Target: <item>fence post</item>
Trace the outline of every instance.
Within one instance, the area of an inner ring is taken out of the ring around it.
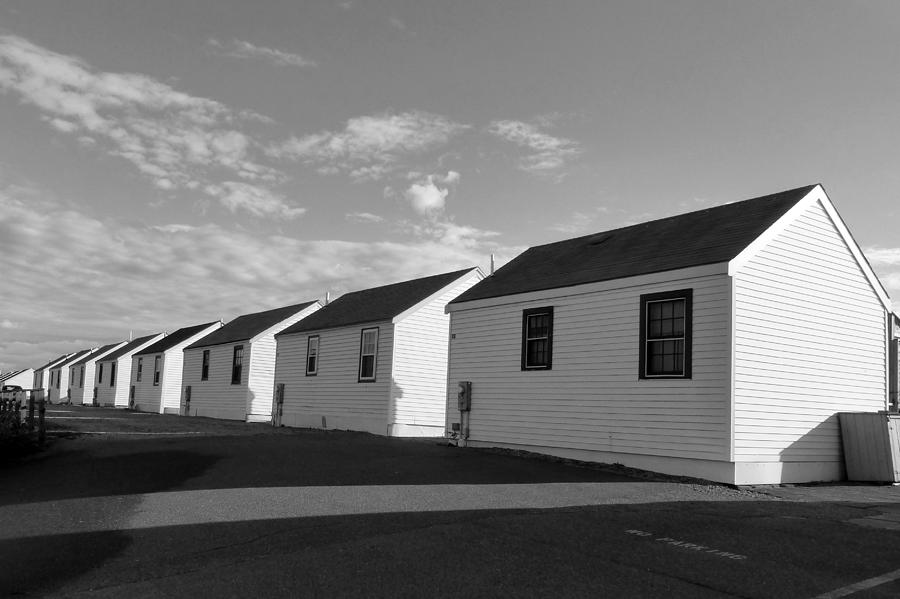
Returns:
[[[46,400],[42,397],[39,404],[39,430],[38,434],[39,444],[42,445],[45,443],[45,406]]]
[[[29,433],[34,433],[35,423],[34,417],[35,415],[35,403],[34,396],[33,392],[29,395],[28,402],[28,423]]]

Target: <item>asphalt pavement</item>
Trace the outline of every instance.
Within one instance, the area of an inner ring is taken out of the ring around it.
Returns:
[[[609,467],[587,466],[501,452],[454,448],[439,440],[389,439],[361,433],[288,429],[206,419],[140,414],[127,411],[53,406],[48,414],[55,434],[47,452],[0,467],[0,596],[71,597],[651,597],[900,597],[900,489],[888,486],[856,485],[789,486],[742,489]]]

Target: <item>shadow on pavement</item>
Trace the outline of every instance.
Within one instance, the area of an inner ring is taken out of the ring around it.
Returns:
[[[91,589],[91,597],[153,596],[290,597],[302,596],[393,597],[574,596],[597,597],[811,597],[895,570],[900,559],[896,533],[848,524],[860,511],[857,505],[783,502],[701,502],[595,506],[560,509],[444,511],[302,518],[156,528],[112,533],[57,536],[0,542],[0,556],[45,565],[5,569],[0,577],[0,593],[73,594]],[[895,580],[868,590],[866,597],[896,597],[900,587]]]

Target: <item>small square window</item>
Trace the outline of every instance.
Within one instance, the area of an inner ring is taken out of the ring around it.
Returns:
[[[552,368],[552,340],[553,318],[553,306],[523,310],[522,333],[521,370],[548,370]]]
[[[691,331],[692,309],[692,289],[671,292],[641,295],[640,316],[641,321],[640,340],[640,378],[691,378]]]

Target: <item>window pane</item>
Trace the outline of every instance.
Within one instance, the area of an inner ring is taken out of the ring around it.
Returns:
[[[547,339],[539,339],[537,340],[529,340],[527,343],[527,351],[526,360],[528,366],[543,366],[547,364]]]
[[[374,378],[374,367],[375,359],[374,355],[366,355],[362,357],[362,361],[360,375],[361,378]]]

